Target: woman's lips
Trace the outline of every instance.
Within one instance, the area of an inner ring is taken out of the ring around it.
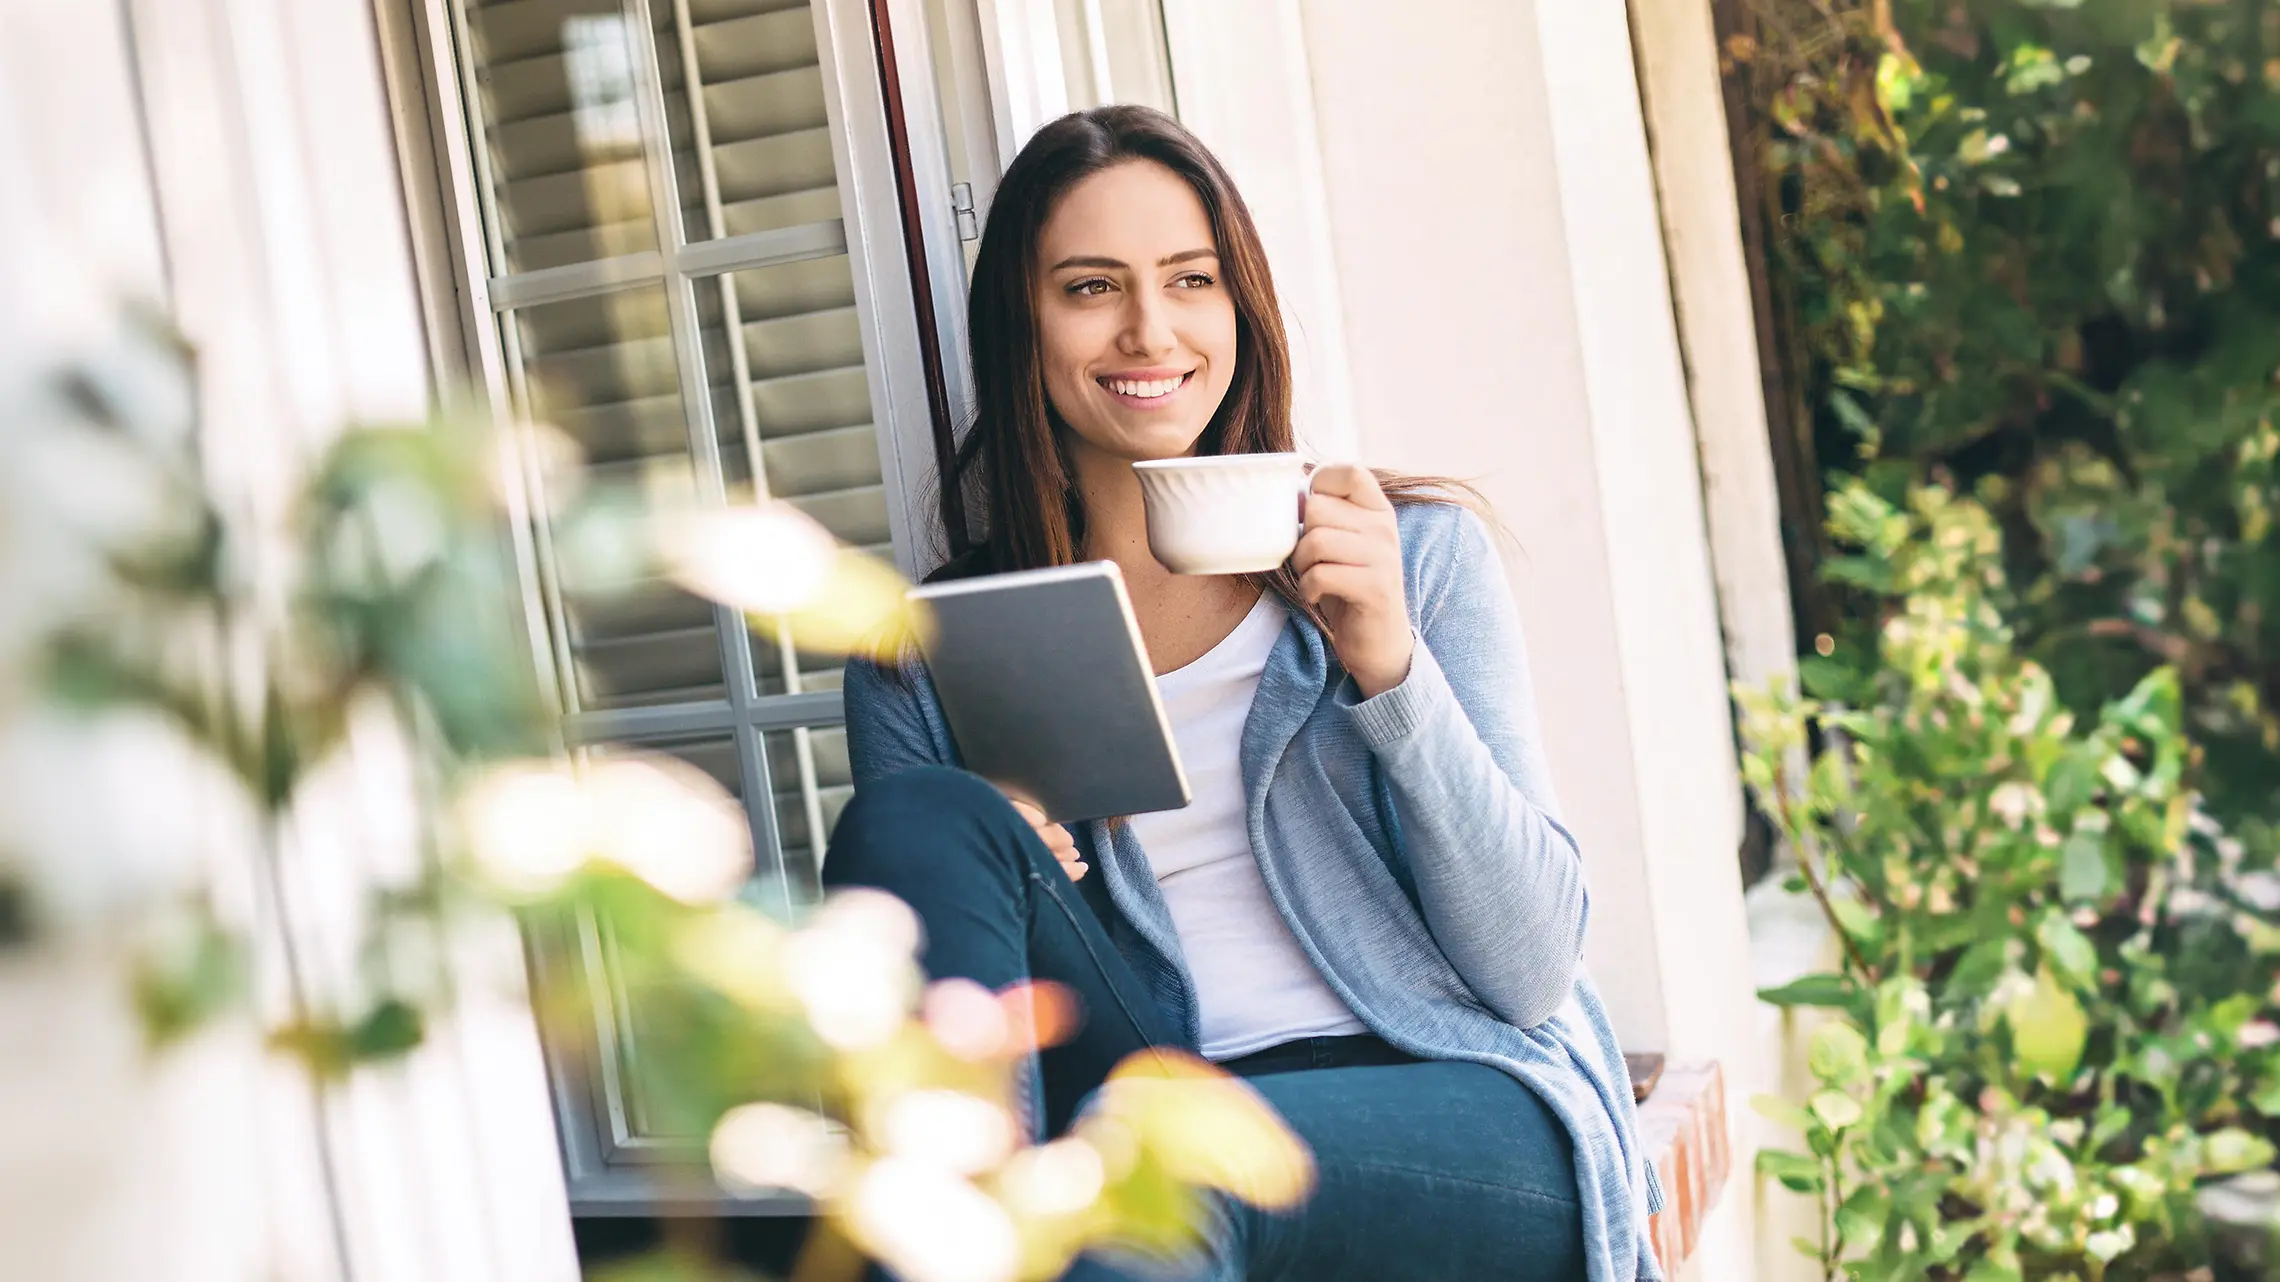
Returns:
[[[1120,376],[1102,376],[1094,381],[1115,400],[1129,407],[1144,409],[1160,408],[1172,402],[1194,377],[1195,371],[1191,370],[1184,373],[1157,378],[1135,378]]]

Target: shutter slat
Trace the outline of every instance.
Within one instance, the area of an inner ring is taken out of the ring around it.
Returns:
[[[863,360],[858,315],[852,306],[805,312],[748,323],[744,327],[745,346],[750,369],[757,378],[769,378],[830,368],[861,365]]]

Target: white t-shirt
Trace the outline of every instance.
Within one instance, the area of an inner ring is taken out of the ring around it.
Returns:
[[[1194,799],[1185,809],[1133,816],[1130,823],[1153,868],[1197,988],[1204,1055],[1215,1060],[1232,1058],[1300,1037],[1359,1033],[1367,1030],[1309,960],[1269,896],[1250,843],[1239,755],[1243,729],[1266,662],[1286,623],[1286,610],[1265,592],[1253,610],[1210,652],[1157,680]]]

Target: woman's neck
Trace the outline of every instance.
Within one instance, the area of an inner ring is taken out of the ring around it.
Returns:
[[[1085,510],[1085,539],[1079,554],[1087,560],[1112,560],[1120,569],[1153,664],[1158,674],[1185,666],[1222,640],[1258,600],[1257,590],[1244,580],[1230,576],[1186,576],[1173,574],[1155,559],[1148,546],[1145,507],[1139,482],[1130,462],[1073,442],[1070,453]]]
[[[1084,559],[1116,561],[1130,583],[1136,575],[1167,575],[1148,549],[1144,500],[1138,479],[1129,461],[1099,451],[1079,442],[1070,451],[1085,514],[1084,546],[1079,550]]]

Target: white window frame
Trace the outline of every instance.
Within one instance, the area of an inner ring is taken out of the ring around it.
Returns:
[[[915,578],[935,564],[936,425],[918,309],[926,306],[936,332],[947,413],[956,424],[968,403],[963,262],[951,200],[941,114],[921,0],[880,0],[894,27],[896,84],[908,140],[914,216],[906,223],[869,0],[811,0],[830,134],[840,164],[840,234],[819,239],[813,227],[694,242],[686,240],[671,153],[648,148],[660,243],[655,251],[507,277],[495,275],[476,103],[454,51],[467,45],[463,0],[374,0],[383,54],[396,100],[397,136],[441,400],[469,399],[499,422],[516,423],[524,411],[500,317],[508,309],[656,283],[664,286],[702,501],[726,501],[693,290],[724,273],[845,251],[850,264],[897,567]],[[622,993],[607,962],[608,933],[590,917],[525,922],[526,953],[538,989],[586,992],[596,1015],[592,1040],[546,1050],[570,1209],[576,1215],[650,1215],[668,1208],[655,1168],[702,1162],[692,1146],[635,1134],[622,1075],[634,1060]],[[572,711],[564,719],[567,750],[589,743],[671,741],[706,735],[734,736],[756,843],[781,863],[763,734],[839,722],[837,690],[761,696],[740,622],[724,609],[717,620],[728,698],[709,705]],[[645,134],[663,137],[664,92],[657,78],[655,7],[677,0],[622,0],[637,69]],[[534,660],[550,689],[562,691],[567,659],[549,639],[562,635],[542,592],[526,592],[525,623]],[[526,584],[541,583],[550,552],[527,493],[511,513],[515,550]],[[713,1212],[780,1215],[805,1209],[796,1199],[700,1197]],[[504,435],[502,464],[534,486],[531,452],[513,431]],[[927,278],[924,299],[913,281],[905,227],[914,223]]]

